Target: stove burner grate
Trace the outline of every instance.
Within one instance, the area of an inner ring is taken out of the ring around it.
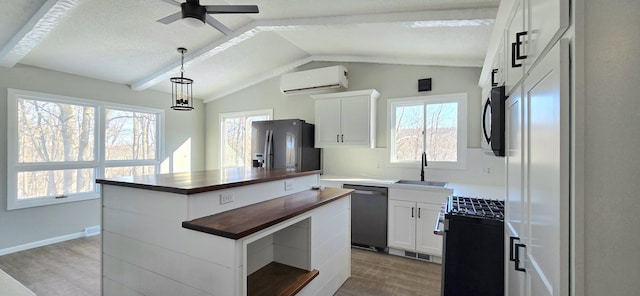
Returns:
[[[448,213],[452,215],[463,216],[487,218],[503,220],[504,218],[504,203],[499,200],[495,200],[478,198],[457,196],[451,196],[448,205]]]

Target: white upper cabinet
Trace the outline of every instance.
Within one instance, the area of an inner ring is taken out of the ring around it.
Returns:
[[[496,22],[496,27],[490,43],[498,46],[490,46],[492,52],[487,52],[487,60],[492,63],[486,62],[481,77],[480,86],[484,87],[488,86],[493,77],[494,86],[499,86],[503,80],[506,88],[507,95],[511,94],[544,53],[548,51],[559,39],[569,26],[569,0],[502,0]],[[502,62],[504,71],[499,70]]]
[[[507,69],[505,66],[505,53],[504,46],[499,46],[493,60],[491,76],[490,81],[490,87],[496,87],[501,86],[505,84],[506,75],[505,72]],[[499,43],[504,45],[504,39],[500,39]]]
[[[376,101],[380,94],[375,89],[316,95],[311,96],[315,101],[315,147],[319,148],[340,147],[350,147],[375,148],[375,123]]]
[[[508,96],[511,93],[515,86],[518,85],[524,76],[525,71],[524,66],[524,60],[526,56],[524,51],[526,34],[525,28],[524,5],[524,0],[514,0],[511,12],[508,17],[507,24],[504,35],[505,41],[503,50],[507,53],[505,80],[506,92]]]
[[[526,13],[527,37],[527,45],[525,49],[527,57],[525,61],[525,68],[530,69],[538,60],[544,52],[549,50],[569,27],[569,0],[527,0]]]

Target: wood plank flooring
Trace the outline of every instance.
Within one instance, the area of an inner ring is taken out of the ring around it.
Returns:
[[[0,257],[0,268],[30,289],[39,296],[100,296],[100,236],[93,236],[64,242],[7,255]],[[414,260],[391,255],[356,249],[352,249],[352,275],[337,292],[334,296],[388,296],[405,296],[418,295],[435,296],[440,295],[440,287],[441,265]]]
[[[0,268],[31,290],[39,296],[93,296],[100,295],[100,236],[95,236],[84,238],[76,239],[6,255],[0,257]]]
[[[371,296],[407,296],[411,295],[432,296],[439,296],[441,283],[441,265],[396,256],[392,255],[357,249],[352,249],[352,272],[351,276],[333,296],[360,296],[364,295]]]

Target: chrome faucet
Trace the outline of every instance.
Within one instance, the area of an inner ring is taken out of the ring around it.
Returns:
[[[421,171],[421,181],[425,182],[425,177],[424,168],[428,165],[427,162],[427,156],[426,152],[423,152],[422,154]]]

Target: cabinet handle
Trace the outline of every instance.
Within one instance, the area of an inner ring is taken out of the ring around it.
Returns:
[[[524,244],[515,244],[515,270],[518,271],[525,272],[526,274],[526,269],[521,267],[520,268],[519,262],[520,264],[520,248],[525,248],[526,251],[526,245]]]
[[[418,208],[418,218],[421,218],[421,208]]]
[[[341,138],[341,142],[344,142],[344,136],[342,133]]]
[[[527,36],[528,32],[526,31],[522,32],[516,33],[516,42],[517,46],[516,47],[516,58],[519,60],[528,58],[527,57],[527,55],[521,55],[520,46],[524,44],[524,41],[520,38],[526,36]]]
[[[340,141],[339,140],[339,136],[337,133],[336,138],[336,142],[339,143]]]
[[[491,78],[491,86],[493,87],[498,86],[498,84],[495,80],[495,74],[497,74],[498,70],[499,69],[492,69]]]
[[[517,64],[516,61],[516,53],[518,46],[518,44],[516,43],[511,43],[511,48],[512,52],[511,57],[511,64],[512,68],[517,68],[522,66],[522,64]]]
[[[414,215],[414,207],[412,207],[411,210],[411,216],[413,219]]]
[[[510,237],[509,256],[509,260],[512,261],[516,261],[516,257],[514,255],[514,241],[519,241],[520,238],[518,237]]]

